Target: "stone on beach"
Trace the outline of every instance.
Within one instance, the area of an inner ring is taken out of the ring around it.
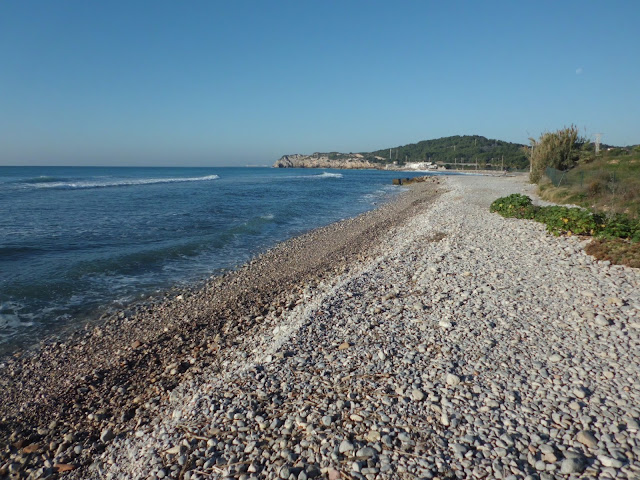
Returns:
[[[576,434],[576,440],[582,444],[590,448],[596,448],[598,443],[598,442],[594,435],[590,431],[582,430]]]
[[[445,380],[448,385],[452,386],[456,386],[460,384],[461,380],[457,375],[448,373],[450,374],[447,374]]]
[[[549,361],[555,363],[559,362],[563,360],[563,357],[559,354],[556,353],[549,356]]]
[[[344,453],[349,452],[354,450],[354,446],[351,442],[347,440],[343,440],[340,444],[339,447],[339,451],[341,454]]]
[[[111,440],[116,436],[111,428],[107,428],[102,431],[102,432],[100,436],[100,440],[105,443]]]
[[[586,466],[584,458],[568,458],[563,460],[561,464],[560,473],[563,474],[581,473],[584,471]]]
[[[425,397],[425,395],[423,391],[419,389],[413,389],[412,392],[412,398],[417,401],[422,401]]]

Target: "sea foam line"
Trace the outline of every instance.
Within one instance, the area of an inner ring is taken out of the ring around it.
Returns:
[[[298,175],[288,176],[284,178],[291,179],[297,179],[302,178],[315,179],[338,178],[343,178],[343,174],[339,173],[324,172],[320,174],[304,175]]]
[[[215,180],[220,177],[217,175],[207,175],[209,176],[197,177],[158,178],[135,179],[129,180],[118,180],[102,182],[89,181],[71,182],[57,182],[35,183],[30,185],[37,188],[65,188],[76,189],[99,188],[125,186],[170,183],[205,181]]]

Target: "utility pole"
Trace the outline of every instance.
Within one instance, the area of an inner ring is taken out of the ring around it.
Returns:
[[[504,171],[504,156],[502,156],[502,161],[501,170]]]
[[[530,164],[530,176],[532,173],[533,158],[534,152],[534,144],[532,143],[531,147]]]
[[[532,172],[533,156],[533,146],[535,142],[536,141],[532,138],[531,137],[529,131],[526,131],[528,137],[531,144],[530,163],[530,176]]]
[[[602,133],[596,133],[595,136],[595,155],[597,156],[599,154],[601,141]]]

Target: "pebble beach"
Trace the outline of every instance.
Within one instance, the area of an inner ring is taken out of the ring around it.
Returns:
[[[640,270],[597,261],[584,253],[585,238],[550,236],[540,223],[503,218],[488,211],[491,201],[514,192],[534,196],[525,176],[500,177],[460,175],[440,177],[415,185],[395,201],[376,210],[287,241],[239,269],[191,290],[177,291],[115,315],[70,336],[0,363],[0,475],[9,478],[207,479],[211,478],[256,479],[517,479],[640,478]]]

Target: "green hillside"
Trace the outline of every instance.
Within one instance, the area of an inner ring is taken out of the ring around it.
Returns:
[[[489,139],[485,137],[476,135],[454,136],[422,141],[418,143],[384,149],[372,152],[363,152],[362,155],[369,161],[382,164],[396,161],[400,164],[411,162],[419,162],[428,161],[446,164],[477,163],[480,168],[489,164],[500,165],[504,157],[504,167],[512,169],[527,169],[529,164],[524,152],[523,145],[499,140]]]
[[[625,213],[634,218],[640,218],[640,146],[625,147],[609,147],[602,149],[600,154],[589,161],[581,163],[565,172],[554,171],[547,168],[546,176],[542,178],[539,184],[539,192],[542,198],[558,203],[565,203],[576,204],[610,214],[619,213]]]

